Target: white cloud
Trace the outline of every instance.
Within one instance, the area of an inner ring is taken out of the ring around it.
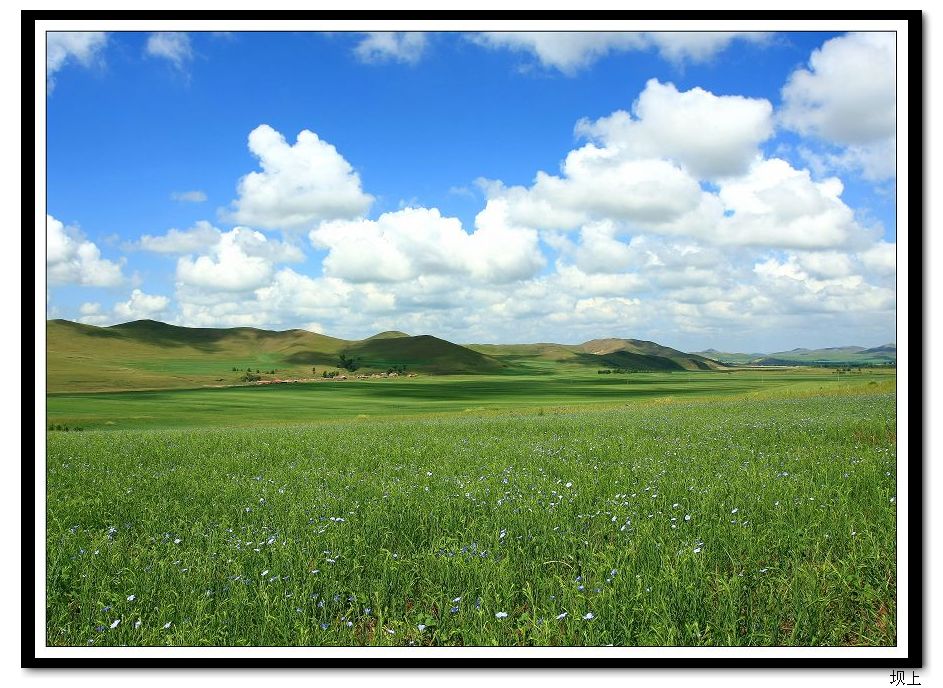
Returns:
[[[796,170],[783,160],[773,158],[755,163],[747,177],[723,181],[720,186],[719,197],[725,207],[725,216],[718,221],[716,240],[721,243],[788,248],[821,249],[848,245],[868,238],[866,232],[855,222],[853,212],[840,198],[843,188],[841,181],[833,177],[815,183],[807,170]]]
[[[200,220],[187,230],[170,229],[166,234],[157,236],[143,235],[137,244],[143,250],[159,253],[179,255],[213,251],[221,241],[226,236],[249,256],[257,256],[273,262],[298,262],[304,260],[304,254],[300,248],[293,243],[279,241],[268,237],[247,227],[236,227],[226,233],[206,221]]]
[[[554,176],[539,171],[531,188],[515,187],[499,190],[494,186],[490,191],[492,199],[500,197],[509,201],[511,218],[522,225],[550,229],[572,229],[596,219],[657,224],[671,221],[696,208],[700,202],[701,190],[696,180],[669,161],[650,159],[644,160],[622,159],[616,151],[589,144],[569,153],[562,167],[562,176]]]
[[[98,315],[101,311],[101,304],[96,302],[86,302],[81,305],[79,311],[81,315],[86,316],[91,316]]]
[[[293,146],[288,144],[283,136],[268,125],[262,124],[252,131],[248,139],[249,150],[259,159],[262,171],[252,172],[241,178],[238,184],[238,198],[233,202],[232,219],[236,222],[266,229],[308,229],[322,220],[360,217],[367,211],[374,198],[362,191],[359,176],[335,148],[310,131],[302,130]]]
[[[142,249],[156,253],[175,254],[187,254],[209,249],[218,243],[222,232],[206,221],[198,221],[193,227],[187,230],[170,229],[166,234],[158,236],[143,235],[138,242]]]
[[[621,110],[593,122],[582,120],[577,123],[576,131],[597,141],[607,148],[633,158],[667,158],[682,164],[696,177],[706,179],[742,174],[759,154],[758,146],[772,135],[772,106],[768,101],[737,96],[718,96],[699,88],[679,92],[673,84],[663,84],[655,79],[650,79],[633,107],[635,118]]]
[[[426,34],[419,32],[368,32],[355,48],[354,53],[362,62],[371,63],[392,61],[415,64],[421,59],[427,44]]]
[[[811,54],[808,68],[795,69],[782,89],[783,105],[780,118],[783,125],[804,135],[816,137],[845,149],[833,159],[839,166],[860,168],[868,178],[877,180],[894,177],[896,120],[896,77],[895,34],[888,32],[851,33],[829,40]]]
[[[53,285],[73,284],[85,286],[111,287],[121,284],[124,279],[121,270],[122,262],[117,263],[102,258],[99,248],[92,242],[87,240],[78,228],[65,226],[51,215],[47,215],[46,228],[47,249],[46,262],[46,270],[48,282]]]
[[[171,199],[176,201],[198,203],[207,201],[207,196],[204,191],[196,190],[190,190],[192,191],[174,192],[171,193]]]
[[[169,60],[178,69],[183,69],[193,56],[189,35],[184,32],[157,32],[149,34],[145,50],[148,55]]]
[[[327,222],[309,233],[313,246],[330,250],[323,263],[326,274],[354,282],[401,282],[428,275],[463,274],[475,279],[505,282],[530,276],[543,265],[536,230],[514,226],[508,220],[505,201],[493,201],[476,217],[476,232],[467,234],[458,219],[442,216],[437,209],[409,208],[383,214],[376,220],[339,221]]]
[[[74,61],[85,67],[89,67],[100,59],[107,42],[107,34],[103,32],[57,32],[53,31],[46,34],[46,65],[47,91],[52,91],[55,86],[54,76],[65,64]]]
[[[650,32],[645,34],[648,41],[655,45],[663,58],[677,64],[688,62],[699,63],[708,61],[724,50],[735,40],[761,44],[767,42],[772,35],[767,32],[729,32],[685,31],[683,32]]]
[[[181,257],[177,264],[177,274],[178,286],[189,287],[214,291],[249,291],[265,285],[271,277],[275,263],[304,259],[301,251],[295,246],[267,239],[263,234],[244,227],[237,227],[230,231],[219,234],[218,241],[210,247],[207,255]]]
[[[139,289],[133,289],[129,301],[116,303],[113,310],[117,319],[125,321],[144,319],[158,319],[168,308],[171,299],[165,296],[146,294]]]
[[[896,275],[896,242],[879,241],[872,246],[858,254],[858,258],[865,267],[881,275]]]
[[[753,42],[761,42],[767,40],[767,34],[751,32],[551,32],[487,32],[470,35],[471,39],[480,45],[492,48],[502,48],[533,54],[544,67],[554,68],[566,74],[574,74],[609,53],[655,49],[666,59],[675,63],[707,61],[729,46],[731,42],[737,39]]]
[[[803,269],[797,256],[791,255],[784,261],[772,258],[755,265],[754,270],[769,291],[776,299],[769,302],[773,312],[798,313],[831,313],[842,314],[854,312],[890,313],[896,307],[896,298],[893,288],[871,284],[861,274],[848,274],[837,277],[816,278]]]
[[[820,178],[777,158],[765,159],[760,148],[771,132],[771,105],[763,100],[717,95],[696,88],[680,93],[673,85],[650,81],[631,110],[576,126],[593,140],[567,154],[557,174],[538,172],[530,186],[506,186],[499,181],[479,182],[486,199],[471,229],[435,208],[405,207],[369,220],[365,215],[371,201],[353,170],[334,148],[305,131],[292,146],[264,124],[250,135],[250,146],[262,169],[243,178],[232,216],[268,229],[305,229],[313,247],[325,252],[319,277],[277,264],[303,257],[292,233],[284,243],[242,226],[225,233],[206,223],[140,240],[142,248],[185,255],[178,262],[175,316],[182,325],[203,326],[307,327],[336,336],[358,338],[386,329],[435,334],[459,342],[579,341],[601,336],[632,336],[690,349],[719,345],[735,331],[741,339],[772,341],[773,351],[793,346],[850,343],[865,335],[874,343],[892,337],[895,304],[893,244],[877,240],[879,232],[862,226],[842,198],[843,186],[838,178]],[[326,212],[325,197],[336,204]]]

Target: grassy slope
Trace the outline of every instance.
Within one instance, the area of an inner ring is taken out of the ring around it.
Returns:
[[[179,388],[236,384],[245,368],[277,370],[277,374],[266,377],[311,377],[311,367],[335,369],[341,351],[359,358],[367,371],[371,368],[384,370],[391,365],[404,364],[411,370],[434,373],[496,372],[503,367],[497,361],[446,341],[427,336],[411,337],[395,332],[385,332],[365,341],[348,341],[301,330],[275,332],[250,328],[215,329],[211,328],[184,328],[146,320],[102,328],[60,320],[47,321],[47,390],[52,392]]]
[[[552,371],[558,363],[568,369],[608,369],[619,368],[643,371],[717,370],[725,368],[722,364],[698,355],[688,354],[650,341],[611,338],[594,340],[578,345],[564,345],[549,343],[521,345],[467,345],[472,349],[534,372],[539,370]]]
[[[434,374],[514,374],[590,372],[614,368],[656,372],[715,369],[722,367],[713,361],[646,341],[617,339],[596,340],[580,345],[541,344],[527,345],[478,345],[462,346],[428,335],[411,336],[397,331],[385,331],[360,341],[343,340],[302,330],[276,332],[251,328],[185,328],[149,320],[144,320],[103,328],[59,320],[47,321],[47,392],[58,392],[188,388],[238,384],[245,369],[277,371],[266,378],[308,378],[326,369],[335,369],[341,352],[359,361],[362,372],[382,371],[403,364],[409,371]]]

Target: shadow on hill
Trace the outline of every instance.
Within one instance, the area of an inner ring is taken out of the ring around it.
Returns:
[[[578,353],[574,359],[588,366],[599,368],[615,368],[631,370],[656,372],[661,371],[680,371],[684,370],[683,366],[670,359],[658,356],[631,353],[626,351],[616,351],[604,354]]]

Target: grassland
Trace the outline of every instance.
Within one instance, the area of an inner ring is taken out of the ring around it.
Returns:
[[[522,375],[428,376],[375,380],[324,381],[261,387],[249,386],[219,388],[95,393],[61,393],[47,395],[47,423],[87,429],[123,429],[183,427],[285,425],[352,419],[371,422],[391,416],[462,413],[469,414],[513,412],[521,410],[575,410],[586,406],[619,407],[641,403],[669,403],[678,401],[842,393],[857,390],[873,392],[894,390],[894,371],[875,371],[843,377],[826,370],[801,369],[797,370],[740,370],[728,373],[710,372],[643,373],[620,375],[602,375],[577,371]]]
[[[888,645],[896,643],[896,480],[894,375],[884,371],[839,378],[820,370],[680,374],[460,376],[244,388],[49,396],[49,420],[83,425],[85,431],[47,433],[47,642],[52,645]]]

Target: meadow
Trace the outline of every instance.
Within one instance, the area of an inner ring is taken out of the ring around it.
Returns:
[[[47,642],[51,645],[655,645],[893,645],[896,641],[896,422],[894,375],[879,371],[841,380],[820,370],[722,373],[425,378],[295,386],[49,396],[49,421],[83,425],[83,432],[47,432]]]

